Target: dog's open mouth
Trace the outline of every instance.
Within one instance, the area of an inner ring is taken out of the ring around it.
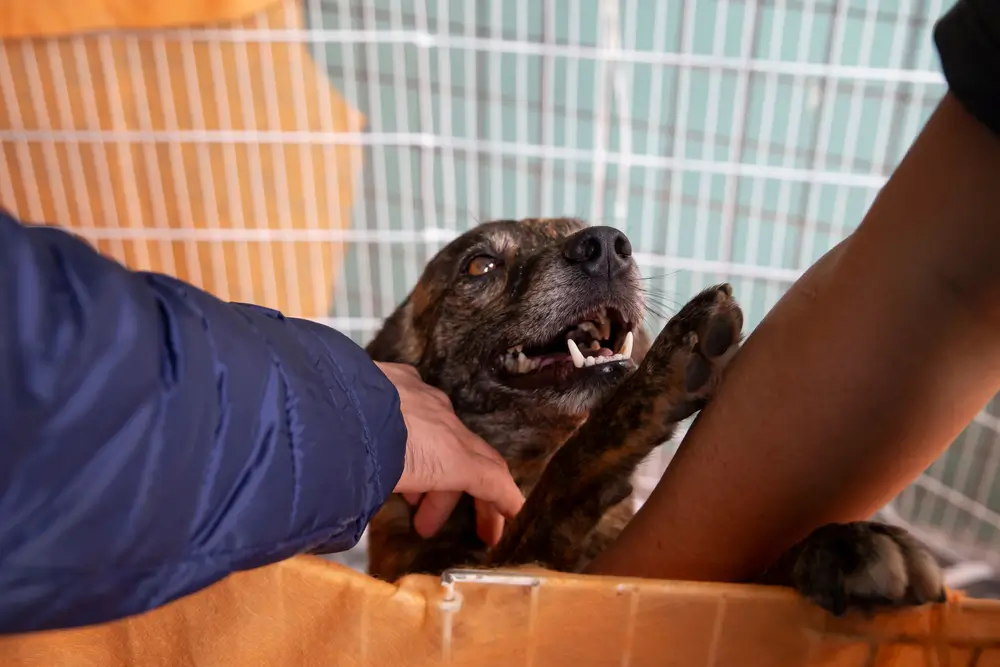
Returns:
[[[619,372],[630,367],[634,339],[630,324],[613,308],[602,307],[582,318],[578,322],[563,329],[547,343],[535,346],[517,345],[507,350],[500,359],[501,369],[507,383],[517,388],[534,388],[556,384],[594,373]]]

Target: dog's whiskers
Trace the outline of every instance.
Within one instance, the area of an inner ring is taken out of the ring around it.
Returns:
[[[639,279],[643,281],[654,280],[674,276],[680,272],[679,270],[671,272],[649,276],[644,276]]]
[[[652,303],[668,309],[679,309],[680,303],[674,299],[666,295],[646,292],[641,292],[648,303]]]

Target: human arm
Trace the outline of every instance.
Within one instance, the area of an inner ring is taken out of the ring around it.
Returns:
[[[997,185],[1000,172],[1000,108],[996,91],[1000,79],[990,75],[1000,60],[1000,9],[993,3],[963,1],[937,42],[953,92],[945,98],[856,231],[802,277],[759,325],[734,361],[715,399],[700,415],[653,494],[616,543],[590,566],[592,573],[669,578],[735,581],[751,579],[785,550],[822,523],[864,519],[907,485],[941,453],[1000,387],[1000,222]],[[979,77],[971,75],[968,51],[981,48]]]
[[[4,215],[0,219],[0,613],[0,631],[9,632],[94,623],[144,611],[208,585],[234,571],[255,567],[311,549],[344,550],[356,543],[368,521],[401,478],[407,434],[394,387],[359,347],[337,331],[256,307],[225,303],[169,277],[127,271],[60,229],[29,228]]]

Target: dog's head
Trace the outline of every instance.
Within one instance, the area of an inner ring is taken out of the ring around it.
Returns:
[[[645,309],[640,279],[627,236],[611,227],[588,227],[573,218],[490,222],[475,227],[446,246],[429,262],[418,284],[367,348],[375,360],[408,363],[417,366],[424,380],[449,394],[457,409],[483,412],[520,406],[572,414],[587,412],[634,369],[650,344],[642,326]]]

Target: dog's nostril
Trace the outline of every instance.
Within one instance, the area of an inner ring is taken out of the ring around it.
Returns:
[[[586,273],[591,276],[609,279],[627,270],[630,265],[628,259],[632,253],[631,244],[625,235],[615,228],[603,226],[584,229],[569,237],[565,242],[563,248],[563,255],[571,264],[579,266]]]
[[[627,237],[623,233],[616,238],[614,246],[616,252],[620,257],[627,258],[632,255],[632,247]]]
[[[566,259],[573,263],[582,263],[599,258],[601,251],[600,244],[595,238],[586,237],[572,238],[564,247],[563,254]]]

